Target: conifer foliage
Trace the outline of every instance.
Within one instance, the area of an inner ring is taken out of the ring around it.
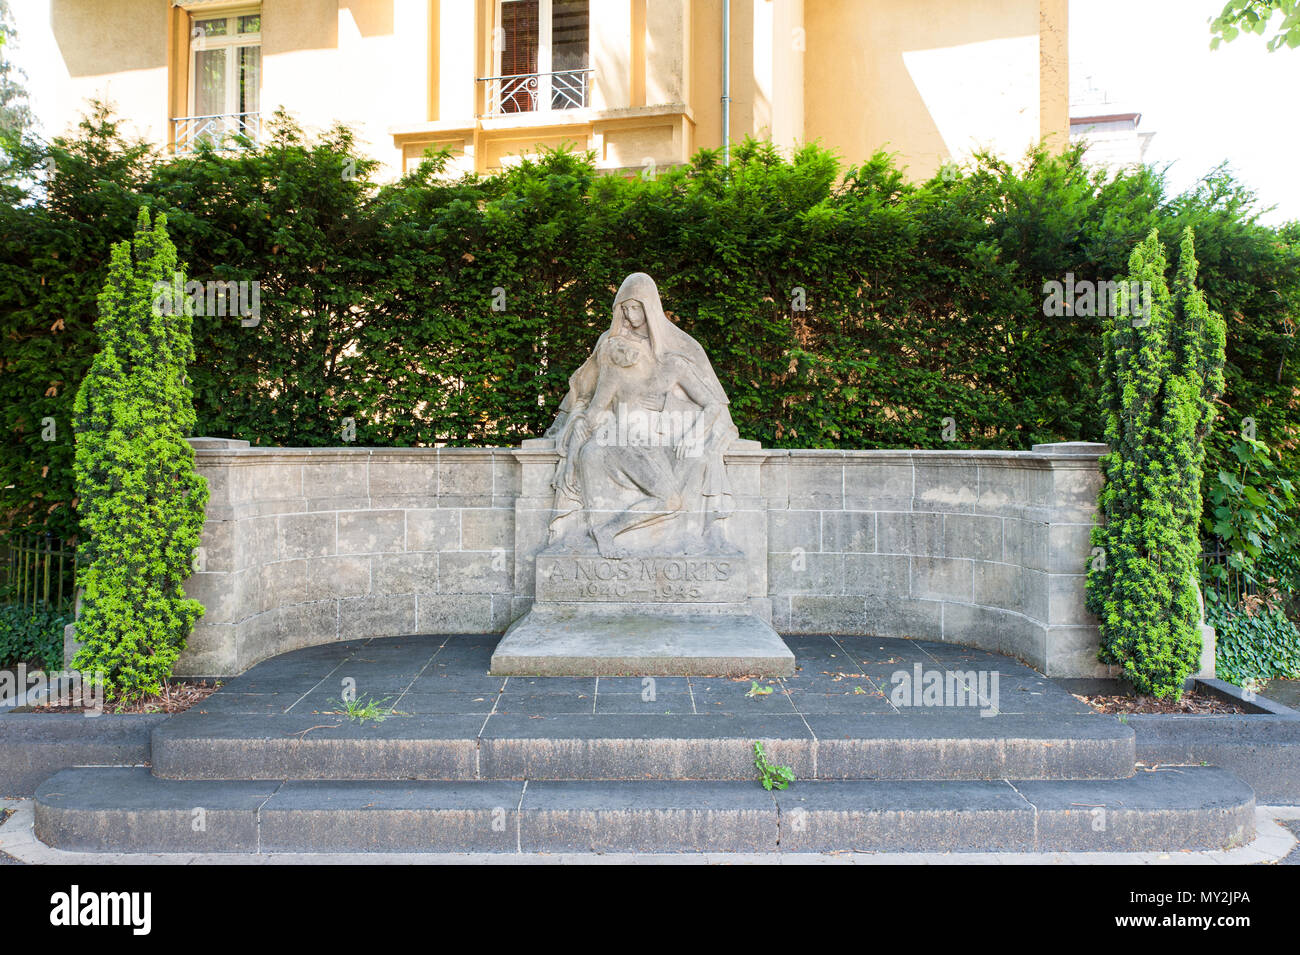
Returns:
[[[1201,647],[1197,587],[1204,443],[1214,421],[1214,403],[1224,388],[1225,322],[1210,310],[1196,284],[1197,265],[1191,229],[1182,235],[1179,268],[1171,291],[1165,278],[1166,256],[1155,230],[1133,250],[1121,296],[1142,290],[1142,302],[1123,302],[1105,322],[1101,379],[1102,402],[1109,453],[1102,460],[1104,483],[1098,504],[1102,523],[1092,531],[1093,555],[1088,577],[1087,605],[1100,619],[1102,661],[1117,665],[1140,692],[1178,698],[1187,676],[1197,668]]]
[[[208,498],[207,482],[195,471],[193,450],[184,439],[194,428],[195,415],[187,368],[193,357],[191,305],[157,292],[174,284],[178,258],[160,213],[151,225],[148,208],[140,210],[134,239],[114,244],[107,281],[99,298],[98,351],[76,397],[74,414],[76,490],[84,539],[78,581],[83,593],[76,637],[84,644],[72,664],[79,670],[100,675],[110,698],[126,701],[156,692],[171,670],[203,608],[199,601],[187,598],[181,584],[191,574]]]

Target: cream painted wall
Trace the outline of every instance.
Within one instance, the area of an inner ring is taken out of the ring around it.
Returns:
[[[388,129],[399,122],[428,118],[428,47],[430,31],[427,0],[267,0],[263,6],[263,39],[264,67],[262,105],[264,116],[283,106],[308,128],[326,128],[337,120],[355,128],[360,144],[396,171],[399,160]]]
[[[818,0],[804,4],[809,55],[805,62],[805,133],[809,139],[818,139],[850,161],[861,161],[880,147],[895,152],[913,176],[928,176],[947,160],[963,158],[977,145],[985,145],[1006,156],[1017,157],[1039,136],[1041,106],[1039,76],[1040,0]]]
[[[923,175],[983,144],[1014,159],[1043,132],[1057,132],[1063,144],[1068,127],[1067,0],[730,0],[732,24],[731,139],[767,135],[785,150],[816,138],[853,163],[882,147],[895,151],[914,175]],[[474,78],[490,67],[494,0],[263,0],[263,112],[284,104],[309,129],[347,122],[392,175],[428,142],[461,142],[468,166],[487,169],[486,155],[501,155],[501,143],[553,140],[555,131],[529,117],[530,130],[478,119],[480,92]],[[568,124],[585,122],[589,144],[605,149],[608,166],[622,165],[638,150],[651,150],[656,163],[683,162],[698,148],[721,146],[722,0],[592,0],[591,32],[595,81],[589,117],[563,117]],[[39,70],[38,111],[52,133],[74,124],[87,96],[108,96],[135,127],[161,144],[169,132],[168,0],[25,0],[16,6],[21,38],[51,51]],[[684,102],[676,117],[665,119],[661,106]]]

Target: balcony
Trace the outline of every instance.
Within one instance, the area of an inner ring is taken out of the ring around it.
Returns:
[[[261,125],[260,112],[217,114],[173,118],[173,149],[176,154],[192,153],[199,142],[207,142],[217,149],[235,149],[243,147],[235,138],[242,137],[255,146],[259,144],[261,136]]]
[[[485,111],[480,118],[494,117],[529,112],[540,112],[586,108],[589,104],[592,68],[476,78],[478,82],[486,84]]]

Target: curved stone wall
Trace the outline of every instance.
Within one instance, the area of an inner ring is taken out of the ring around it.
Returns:
[[[1097,630],[1083,606],[1083,583],[1097,490],[1099,445],[1045,445],[1031,452],[743,450],[727,457],[738,512],[730,520],[733,535],[750,556],[749,603],[781,632],[911,636],[1012,653],[1051,676],[1100,676],[1110,672],[1096,662]],[[546,537],[553,452],[529,449],[252,449],[242,442],[196,438],[197,464],[212,491],[201,550],[187,590],[207,607],[176,672],[209,676],[232,675],[269,656],[317,643],[409,633],[499,633],[526,611],[533,597],[534,556]]]

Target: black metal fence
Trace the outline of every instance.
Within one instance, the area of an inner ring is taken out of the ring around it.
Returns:
[[[18,535],[0,537],[0,601],[33,607],[42,602],[58,611],[72,610],[75,597],[75,577],[77,564],[76,549],[51,535]]]
[[[1232,552],[1224,547],[1217,541],[1212,541],[1201,554],[1203,584],[1208,591],[1213,591],[1224,602],[1233,606],[1246,596],[1257,593],[1258,589],[1255,581],[1245,572],[1230,565],[1229,558]]]

